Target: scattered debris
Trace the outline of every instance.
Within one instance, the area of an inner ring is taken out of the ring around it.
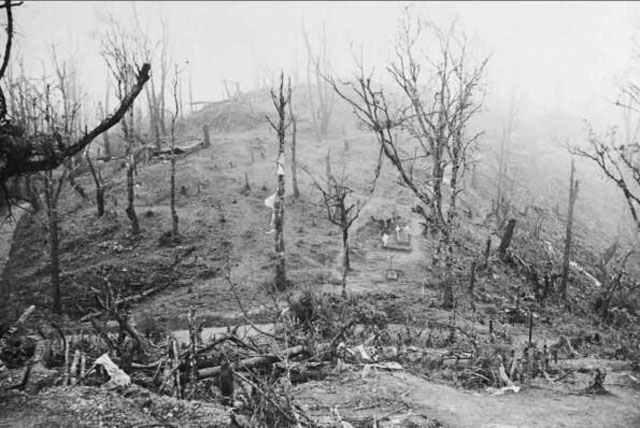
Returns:
[[[106,388],[128,387],[131,383],[131,378],[112,361],[107,353],[105,353],[98,358],[94,363],[94,367],[88,371],[90,373],[97,367],[101,367],[106,372],[110,379],[107,383],[103,385]]]

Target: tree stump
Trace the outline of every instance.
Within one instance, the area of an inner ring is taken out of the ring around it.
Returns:
[[[587,388],[585,392],[589,394],[594,394],[601,395],[608,394],[608,391],[604,387],[604,381],[606,377],[606,369],[595,368],[594,372],[594,376],[591,384]]]

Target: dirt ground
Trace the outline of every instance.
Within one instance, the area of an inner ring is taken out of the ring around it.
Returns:
[[[582,395],[578,391],[585,386],[584,379],[571,387],[561,385],[553,386],[541,381],[521,389],[519,393],[508,392],[503,395],[492,396],[487,391],[470,391],[428,381],[422,377],[406,372],[371,372],[363,378],[361,369],[351,370],[329,381],[307,383],[298,389],[302,401],[317,413],[325,413],[336,407],[345,420],[359,421],[374,416],[381,419],[401,418],[408,414],[420,414],[436,420],[445,427],[460,428],[497,428],[576,427],[594,428],[605,427],[640,427],[640,409],[637,405],[640,394],[640,388],[628,384],[624,386],[607,386],[611,393],[605,396]],[[629,373],[617,372],[612,377],[611,382],[620,383]]]

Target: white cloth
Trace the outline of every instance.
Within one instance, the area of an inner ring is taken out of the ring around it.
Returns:
[[[277,192],[275,192],[275,193],[266,199],[265,200],[264,202],[265,206],[273,210],[274,209],[275,201],[277,194]]]
[[[277,176],[285,176],[284,167],[285,162],[284,153],[283,153],[278,157],[277,162]]]

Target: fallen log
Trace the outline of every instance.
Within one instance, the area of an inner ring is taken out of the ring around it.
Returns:
[[[238,370],[255,368],[272,364],[282,360],[284,358],[291,358],[307,352],[307,348],[301,344],[284,350],[281,355],[277,355],[273,354],[253,357],[241,360],[231,364],[232,371]],[[204,379],[220,375],[222,370],[222,366],[218,366],[209,368],[198,371],[198,379]]]
[[[9,328],[4,331],[0,333],[0,339],[5,335],[11,335],[15,334],[26,321],[29,316],[33,313],[35,309],[35,305],[30,305],[22,314]]]

